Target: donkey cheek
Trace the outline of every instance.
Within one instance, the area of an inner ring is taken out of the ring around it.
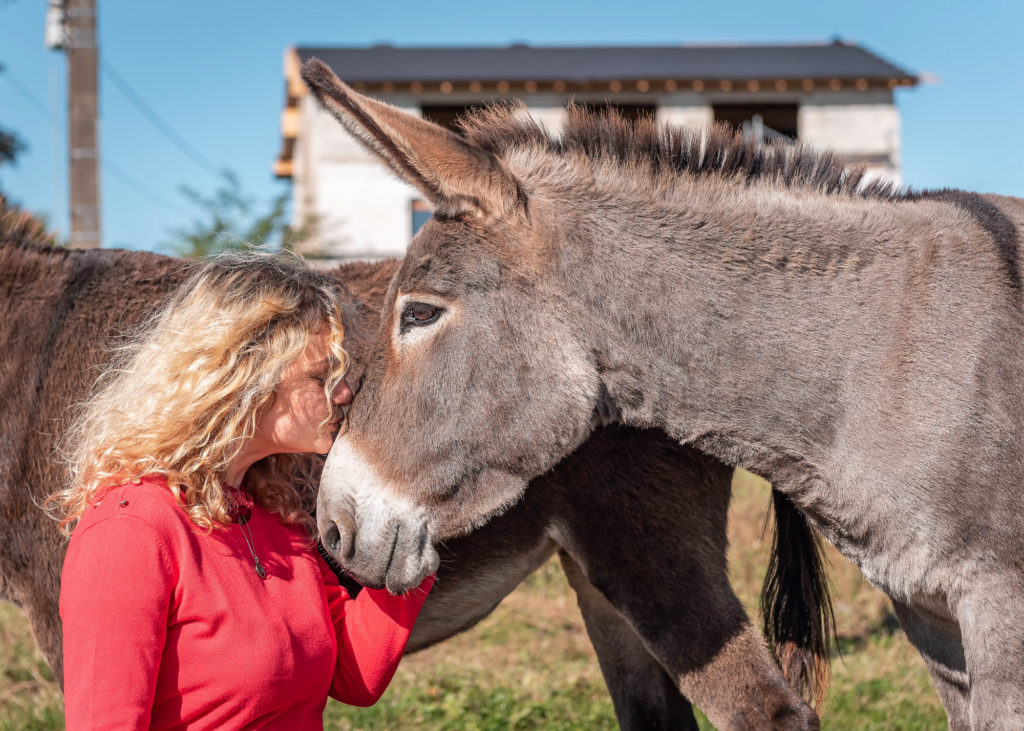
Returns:
[[[473,485],[464,485],[455,495],[444,510],[436,510],[432,511],[428,527],[435,540],[444,540],[467,534],[485,523],[491,518],[503,513],[521,498],[529,481],[520,476],[503,470],[487,469],[482,472]]]

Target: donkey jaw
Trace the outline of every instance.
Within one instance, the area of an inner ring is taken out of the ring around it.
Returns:
[[[335,442],[323,470],[317,508],[317,521],[324,546],[347,572],[361,584],[374,588],[386,588],[391,594],[401,594],[419,585],[425,577],[437,570],[440,560],[429,533],[423,511],[407,501],[390,496],[373,471],[345,439],[341,438]]]

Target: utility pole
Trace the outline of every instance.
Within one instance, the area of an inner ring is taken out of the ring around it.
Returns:
[[[98,56],[96,0],[64,0],[65,36],[64,40],[68,69],[68,117],[70,208],[70,248],[98,248],[101,244],[101,226],[98,127]]]

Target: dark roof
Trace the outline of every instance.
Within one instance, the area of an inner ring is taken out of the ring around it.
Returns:
[[[830,43],[778,45],[551,47],[516,45],[505,47],[446,47],[418,48],[381,45],[370,47],[298,47],[296,51],[303,62],[314,55],[328,64],[345,82],[353,83],[420,82],[562,81],[579,83],[614,80],[647,79],[725,80],[730,79],[894,79],[916,82],[917,76],[852,43],[836,41]]]

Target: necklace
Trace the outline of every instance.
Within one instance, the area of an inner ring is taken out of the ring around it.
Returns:
[[[242,533],[254,561],[254,570],[261,579],[266,579],[266,571],[254,549],[254,542],[252,536],[251,529],[248,524],[252,513],[239,515],[239,523]]]

